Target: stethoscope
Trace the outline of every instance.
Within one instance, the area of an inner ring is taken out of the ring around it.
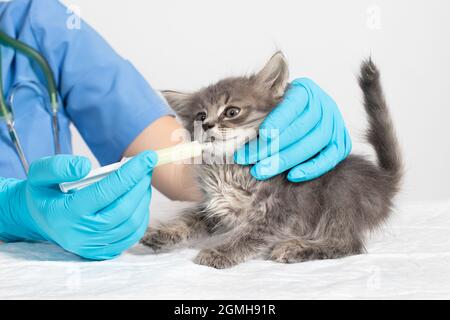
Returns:
[[[24,43],[9,36],[0,29],[0,44],[10,47],[20,52],[36,62],[42,70],[45,76],[47,84],[46,89],[48,94],[44,102],[50,106],[50,110],[52,121],[52,126],[55,154],[61,153],[60,146],[59,134],[58,113],[59,105],[57,96],[56,83],[49,65],[45,58],[37,51]],[[6,102],[3,90],[2,69],[1,60],[2,62],[1,49],[0,47],[0,119],[5,121],[11,140],[18,155],[25,172],[28,172],[28,163],[15,128],[14,115],[14,99],[19,89],[27,88],[32,90],[44,97],[45,88],[41,85],[35,82],[23,82],[18,84],[13,87]]]

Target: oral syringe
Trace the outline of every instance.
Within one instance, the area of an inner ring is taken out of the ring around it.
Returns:
[[[156,167],[171,163],[177,162],[201,156],[204,150],[211,148],[212,144],[210,143],[201,143],[197,141],[186,143],[155,151],[158,157]],[[78,181],[62,183],[59,186],[62,192],[67,193],[71,191],[79,190],[95,183],[101,180],[118,169],[132,158],[124,158],[122,161],[93,170],[84,178]]]

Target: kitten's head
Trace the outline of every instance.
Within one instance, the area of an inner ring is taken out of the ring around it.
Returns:
[[[268,114],[280,101],[288,85],[289,72],[287,62],[282,52],[276,52],[259,72],[250,76],[227,78],[209,86],[192,93],[185,93],[173,91],[163,91],[163,95],[182,121],[186,129],[197,139],[203,142],[211,142],[218,143],[233,140],[237,143],[236,147],[255,137],[262,122]],[[199,128],[202,134],[200,140],[197,135]]]

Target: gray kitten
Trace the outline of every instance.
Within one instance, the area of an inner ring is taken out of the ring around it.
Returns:
[[[221,269],[229,268],[256,256],[283,263],[293,263],[321,259],[330,259],[359,254],[365,251],[364,244],[365,235],[371,230],[381,225],[389,217],[393,198],[398,190],[402,175],[401,156],[393,126],[379,80],[379,71],[370,59],[362,63],[359,83],[364,95],[364,105],[369,119],[368,140],[375,150],[378,158],[377,165],[360,156],[352,155],[336,166],[334,170],[315,180],[303,183],[290,183],[283,174],[266,181],[257,181],[249,174],[250,167],[231,164],[209,164],[195,165],[198,183],[203,193],[203,199],[194,207],[183,212],[180,217],[169,223],[149,228],[141,242],[157,251],[164,250],[187,241],[222,234],[220,244],[201,250],[194,261],[199,264]],[[193,132],[194,121],[201,121],[207,142],[235,128],[256,130],[270,111],[280,102],[288,84],[288,65],[282,53],[278,51],[260,72],[248,77],[227,78],[191,94],[168,91],[164,92],[165,97],[189,131]]]

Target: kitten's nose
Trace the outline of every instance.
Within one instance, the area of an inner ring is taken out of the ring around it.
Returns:
[[[202,127],[204,131],[206,131],[213,128],[215,125],[214,123],[210,123],[206,122],[202,124]]]

